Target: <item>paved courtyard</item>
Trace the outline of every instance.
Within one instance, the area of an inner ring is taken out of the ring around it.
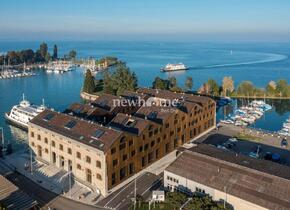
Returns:
[[[89,188],[74,180],[74,179],[71,173],[64,170],[60,169],[53,165],[48,165],[36,160],[32,157],[32,163],[31,161],[31,155],[29,150],[24,149],[5,157],[5,163],[12,167],[16,171],[17,171],[38,184],[43,187],[57,194],[61,194],[66,197],[75,200],[85,203],[90,204],[95,204],[100,195],[95,193]],[[31,162],[32,164],[32,171],[31,168]]]

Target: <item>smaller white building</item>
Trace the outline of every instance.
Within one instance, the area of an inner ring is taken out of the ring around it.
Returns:
[[[164,202],[165,200],[165,193],[164,191],[154,190],[156,191],[152,191],[152,201],[155,202]]]

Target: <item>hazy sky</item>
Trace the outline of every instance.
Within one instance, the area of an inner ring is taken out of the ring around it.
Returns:
[[[96,40],[100,39],[117,40],[121,39],[128,40],[165,40],[169,39],[180,40],[257,40],[270,40],[281,41],[290,40],[290,0],[148,0],[144,1],[138,0],[0,0],[0,39],[41,40]]]

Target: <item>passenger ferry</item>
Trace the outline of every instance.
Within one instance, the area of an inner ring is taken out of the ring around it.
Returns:
[[[163,68],[161,68],[161,71],[165,72],[176,71],[186,70],[190,69],[183,64],[184,63],[179,63],[177,64],[168,64]]]
[[[5,117],[7,121],[11,124],[23,129],[26,130],[28,129],[28,122],[34,118],[34,117],[40,113],[45,110],[44,101],[43,104],[41,106],[37,106],[33,104],[31,104],[27,99],[26,101],[25,97],[23,93],[23,98],[21,102],[17,105],[13,106],[13,107],[10,112],[5,113]]]

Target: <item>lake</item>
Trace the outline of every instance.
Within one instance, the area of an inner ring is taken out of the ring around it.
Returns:
[[[252,81],[257,87],[264,87],[270,80],[286,79],[289,83],[290,79],[290,43],[188,43],[166,42],[103,42],[48,42],[50,52],[52,52],[53,44],[58,44],[59,55],[63,55],[72,49],[76,49],[78,58],[94,57],[99,58],[105,56],[115,56],[126,62],[130,69],[136,73],[138,77],[139,86],[150,87],[154,78],[158,76],[165,78],[172,76],[176,77],[180,86],[183,86],[187,76],[192,76],[194,85],[193,89],[197,89],[210,78],[217,80],[221,84],[223,76],[232,76],[235,82],[235,85],[244,80]],[[77,70],[63,74],[48,74],[43,71],[36,71],[37,76],[28,78],[18,78],[6,80],[0,80],[0,127],[4,127],[5,133],[5,138],[14,141],[16,145],[27,138],[26,134],[15,128],[6,124],[4,118],[4,113],[10,111],[11,107],[19,102],[23,93],[26,95],[27,99],[39,105],[44,97],[45,103],[56,110],[62,111],[70,104],[77,101],[81,101],[79,95],[83,80],[83,71],[78,68]],[[255,127],[271,130],[279,130],[287,117],[289,117],[290,107],[289,100],[283,102],[275,100],[268,102],[275,107],[272,111],[267,112],[265,116],[256,122]],[[30,48],[36,50],[39,46],[40,42],[0,42],[0,54],[12,50],[18,50]],[[169,63],[175,63],[181,62],[192,68],[190,70],[182,72],[161,73],[159,69]],[[224,109],[232,109],[228,107],[219,110],[218,114],[218,118],[223,118],[223,113]],[[99,74],[98,79],[103,75]]]

